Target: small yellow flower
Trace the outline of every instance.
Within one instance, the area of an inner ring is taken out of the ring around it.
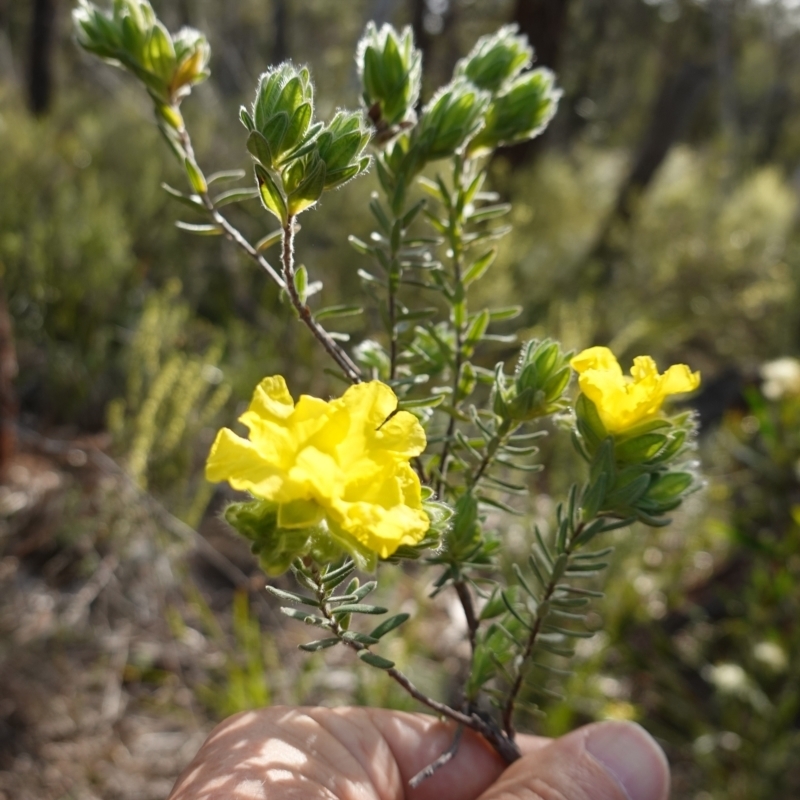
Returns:
[[[570,364],[579,374],[579,385],[581,390],[595,405],[601,420],[609,433],[620,433],[657,415],[666,397],[695,390],[700,385],[700,372],[691,372],[685,364],[672,365],[663,375],[659,374],[654,360],[648,356],[640,356],[634,359],[631,376],[625,376],[613,353],[606,347],[591,347],[572,358]]]
[[[350,386],[341,398],[328,402],[304,394],[295,405],[282,376],[266,377],[257,388],[249,408],[239,419],[249,428],[249,442],[225,428],[218,433],[206,465],[207,480],[214,482],[226,480],[235,488],[278,505],[278,527],[286,529],[311,527],[325,522],[334,538],[351,538],[385,559],[401,545],[420,542],[431,524],[422,506],[420,481],[408,461],[423,452],[427,442],[422,427],[411,413],[397,410],[397,398],[389,387],[377,381]]]

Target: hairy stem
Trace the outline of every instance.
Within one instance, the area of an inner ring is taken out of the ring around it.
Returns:
[[[537,613],[534,622],[530,629],[515,680],[507,696],[502,717],[503,729],[507,737],[514,739],[515,734],[513,719],[516,701],[523,684],[528,663],[536,644],[541,629],[548,615],[546,610],[543,614],[540,609]],[[547,609],[561,577],[553,572],[545,588],[539,608]],[[571,556],[575,548],[575,543],[586,524],[582,522],[577,526],[564,551],[564,555]]]
[[[463,190],[461,179],[464,171],[459,171],[456,189],[450,203],[449,220],[449,240],[452,258],[454,289],[456,302],[462,305],[462,309],[457,312],[454,305],[453,311],[454,337],[455,337],[452,392],[452,404],[455,412],[460,404],[458,396],[463,358],[463,322],[466,318],[466,293],[462,283],[463,233],[463,213],[457,212],[461,205],[459,201]],[[436,495],[441,498],[446,482],[449,455],[456,426],[456,415],[451,413],[439,462],[439,477],[436,488]]]
[[[476,637],[479,625],[479,620],[477,616],[472,595],[466,582],[462,579],[454,582],[454,587],[458,596],[465,614],[471,651],[474,654],[476,646]]]
[[[282,261],[284,282],[291,301],[300,318],[352,383],[357,383],[361,381],[360,371],[341,347],[335,342],[324,328],[315,320],[309,307],[299,295],[296,288],[294,278],[294,217],[290,215],[286,225],[283,230],[282,245]]]
[[[407,676],[394,667],[384,671],[412,697],[438,714],[474,730],[484,737],[505,761],[509,764],[521,758],[521,752],[513,738],[502,731],[490,719],[476,713],[466,713],[430,697],[416,687]],[[323,587],[320,574],[315,565],[311,565],[312,575],[320,588],[317,592],[318,608],[329,624],[331,632],[355,652],[370,650],[367,646],[355,641],[341,639],[344,631],[328,605],[329,595]]]
[[[296,294],[292,280],[286,280],[286,266],[284,261],[284,279],[280,275],[246,238],[217,209],[208,191],[200,192],[200,197],[206,209],[213,220],[222,230],[224,235],[264,269],[271,278],[280,288],[288,291],[303,323],[305,324],[340,368],[349,381],[356,384],[362,380],[359,368],[329,334],[313,317],[309,308],[303,303],[295,302]],[[176,131],[186,157],[199,172],[190,136],[184,125]],[[284,230],[284,257],[285,251],[286,230]],[[293,229],[292,220],[287,227]]]

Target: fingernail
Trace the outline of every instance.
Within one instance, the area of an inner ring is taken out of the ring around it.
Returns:
[[[633,723],[609,722],[597,725],[588,735],[585,742],[586,750],[610,772],[620,785],[630,800],[665,800],[668,791],[669,771],[665,755],[653,738],[641,727]]]

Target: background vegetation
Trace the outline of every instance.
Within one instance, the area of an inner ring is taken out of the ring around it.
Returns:
[[[479,36],[515,20],[537,48],[538,62],[554,68],[565,93],[549,133],[531,144],[508,149],[491,164],[493,189],[514,204],[515,231],[504,242],[484,299],[495,305],[522,302],[524,335],[554,335],[570,348],[606,343],[625,359],[643,353],[703,370],[705,388],[696,401],[703,426],[701,453],[709,485],[667,533],[622,532],[596,638],[585,642],[577,674],[530,727],[550,735],[608,716],[638,719],[663,742],[675,767],[675,797],[707,800],[796,797],[800,791],[796,753],[800,751],[800,435],[800,367],[785,361],[781,381],[763,386],[763,362],[800,354],[800,233],[797,226],[800,137],[800,7],[789,0],[352,0],[344,6],[319,0],[163,0],[152,4],[172,29],[188,23],[210,34],[212,77],[184,107],[203,164],[213,168],[248,165],[237,112],[267,65],[288,57],[313,69],[322,116],[359,102],[352,50],[367,20],[412,24],[424,52],[431,93]],[[315,394],[330,392],[325,358],[257,269],[220,238],[195,238],[171,225],[181,211],[158,186],[180,179],[150,117],[149,103],[121,73],[96,66],[72,43],[66,0],[0,1],[0,273],[5,311],[0,318],[3,485],[0,489],[0,787],[10,797],[160,797],[214,718],[266,702],[367,702],[409,706],[377,675],[336,666],[323,673],[292,653],[296,632],[282,629],[259,592],[256,567],[215,522],[220,503],[199,472],[221,411],[228,420],[261,376],[277,372]],[[326,304],[348,299],[357,289],[361,258],[348,247],[345,234],[369,235],[364,209],[375,175],[352,183],[304,216],[299,259],[326,282]],[[419,616],[391,655],[432,691],[447,693],[447,675],[460,667],[453,653],[458,611],[438,604]],[[564,461],[531,484],[543,522],[552,511],[550,497],[568,482],[571,463]],[[392,604],[423,608],[425,591],[397,572]],[[239,224],[258,239],[270,224],[254,203],[237,211]],[[526,547],[529,519],[505,531],[509,563]]]

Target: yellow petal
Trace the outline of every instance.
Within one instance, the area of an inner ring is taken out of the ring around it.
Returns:
[[[570,364],[574,370],[580,374],[590,369],[596,369],[622,375],[622,371],[615,357],[610,349],[605,347],[597,346],[585,350],[575,356],[570,360]]]
[[[663,375],[663,390],[666,395],[679,394],[693,391],[699,387],[700,383],[700,373],[696,372],[692,373],[687,365],[680,364],[671,366]]]
[[[206,466],[206,478],[211,482],[227,481],[235,488],[242,491],[249,491],[264,499],[273,499],[273,495],[279,488],[282,482],[279,474],[273,465],[263,459],[254,445],[238,436],[227,428],[220,430],[212,446]]]

